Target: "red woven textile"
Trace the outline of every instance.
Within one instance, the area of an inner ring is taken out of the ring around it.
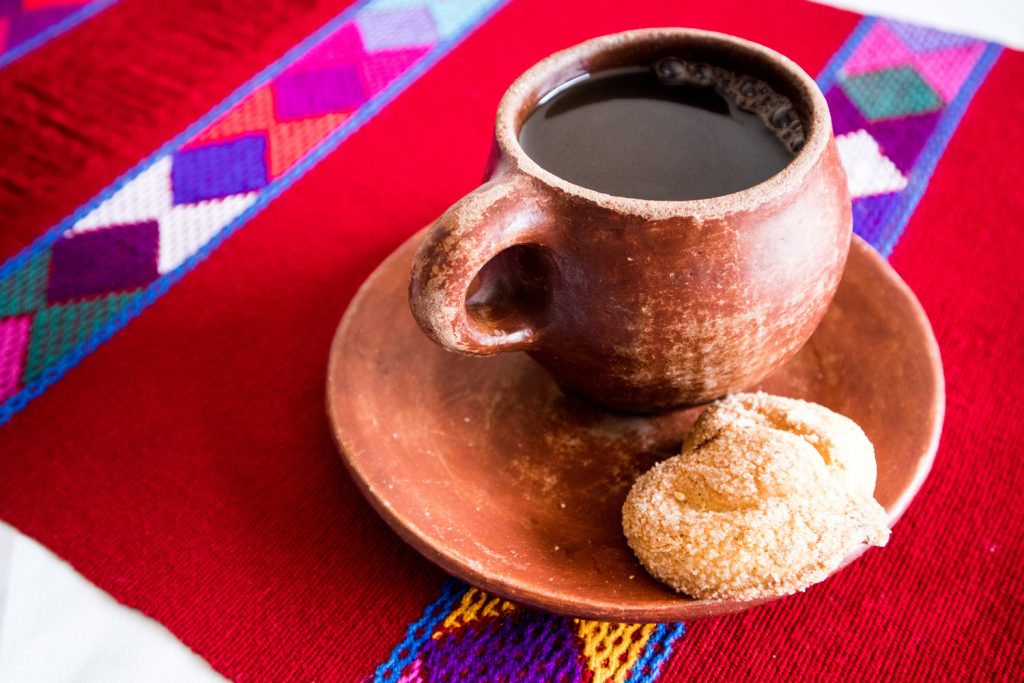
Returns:
[[[0,71],[0,250],[0,260],[15,254],[40,232],[61,220],[134,164],[181,131],[251,77],[344,8],[352,0],[267,0],[255,3],[211,2],[204,0],[172,0],[164,2],[122,0],[81,26],[55,39]]]
[[[1024,422],[1015,404],[1024,371],[1020,342],[1024,335],[1024,274],[1017,263],[1024,250],[1024,236],[1017,227],[1024,216],[1024,195],[1011,189],[1024,183],[1024,166],[1005,151],[1024,148],[1024,126],[995,124],[1024,117],[1024,99],[1014,92],[1024,75],[1024,54],[1004,53],[962,121],[891,261],[919,297],[931,319],[942,351],[947,387],[947,413],[940,448],[931,475],[894,532],[886,551],[871,553],[828,582],[793,598],[741,615],[694,624],[672,658],[665,679],[754,680],[1020,680],[1024,655],[1021,640],[1024,606],[1021,600],[1024,533],[1019,493],[1024,477],[1020,456],[1024,440]]]
[[[338,460],[323,414],[323,385],[327,351],[334,328],[358,285],[392,249],[480,181],[499,96],[518,73],[548,53],[596,35],[642,26],[685,25],[728,31],[778,48],[816,75],[855,27],[858,16],[803,2],[683,4],[666,0],[569,4],[514,0],[141,315],[0,429],[0,517],[47,545],[115,598],[156,618],[227,676],[240,680],[352,680],[371,674],[437,594],[445,576],[395,537],[363,501]],[[821,587],[746,614],[687,625],[662,680],[954,678],[984,680],[1020,676],[1024,537],[1018,493],[1024,483],[1024,424],[1012,400],[1024,373],[1021,352],[1024,276],[1012,263],[1023,247],[1024,169],[1012,152],[1024,148],[1024,57],[1006,50],[965,116],[892,260],[918,294],[934,322],[946,366],[949,412],[935,470],[884,551],[874,551]],[[0,72],[0,258],[7,258],[202,114],[238,85],[343,8],[344,2],[203,3],[169,0],[138,30],[151,5],[125,0],[77,29]]]

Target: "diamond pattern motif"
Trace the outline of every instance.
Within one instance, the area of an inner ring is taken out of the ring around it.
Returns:
[[[87,3],[83,1],[51,4],[43,3],[34,3],[28,0],[0,3],[0,16],[6,25],[5,40],[0,43],[0,54],[18,46],[72,15]]]
[[[210,199],[221,199],[228,196],[256,191],[264,187],[268,181],[266,163],[266,140],[264,135],[243,135],[243,136],[210,144],[190,145],[174,154],[172,170],[172,190],[175,204],[191,204]]]
[[[446,39],[460,32],[461,27],[472,21],[479,10],[473,3],[462,0],[426,0],[423,4],[429,8],[438,29],[441,39]]]
[[[882,119],[900,117],[934,111],[942,106],[942,100],[928,85],[916,70],[908,65],[899,67],[855,75],[844,80],[841,86],[863,115],[871,121]]]
[[[666,626],[609,623],[560,617],[522,608],[473,588],[467,588],[455,599],[443,595],[440,604],[428,608],[428,623],[418,625],[418,643],[401,643],[397,651],[407,654],[387,662],[378,669],[374,680],[399,683],[428,683],[459,680],[485,681],[558,681],[564,683],[654,680],[671,644],[682,632],[682,625]]]
[[[909,173],[914,167],[922,150],[934,131],[940,118],[940,112],[936,111],[922,115],[876,122],[863,128],[870,129],[870,134],[888,158],[892,160],[904,175]]]
[[[159,224],[152,221],[114,225],[98,230],[64,236],[52,246],[47,300],[50,304],[141,288],[158,278],[157,255],[159,236]]]
[[[43,251],[30,257],[26,264],[6,278],[0,279],[0,317],[33,312],[46,304],[46,291],[50,257],[49,251]]]
[[[367,100],[367,92],[360,69],[354,64],[324,65],[316,69],[293,71],[284,75],[275,82],[273,88],[276,119],[280,121],[300,120],[332,113],[351,113]]]
[[[11,417],[11,398],[31,383],[54,381],[59,363],[74,351],[88,348],[157,295],[162,279],[192,264],[233,226],[242,224],[260,199],[282,182],[283,178],[330,136],[341,131],[352,114],[377,98],[393,96],[384,91],[426,57],[451,48],[444,41],[469,29],[495,8],[500,0],[376,0],[362,5],[329,33],[229,108],[209,121],[202,131],[162,156],[146,163],[73,224],[70,219],[0,268],[0,423]],[[57,0],[0,0],[0,38],[20,35],[32,14],[72,11],[84,4]],[[30,1],[41,5],[30,11]]]
[[[114,0],[0,0],[0,67],[21,55],[84,20]]]
[[[384,104],[383,93],[429,55],[439,55],[462,33],[498,4],[498,0],[375,0],[364,5],[316,45],[221,114],[204,119],[205,129],[164,155],[137,168],[129,180],[109,190],[76,222],[69,219],[0,269],[0,423],[10,418],[16,403],[56,380],[70,362],[98,345],[169,286],[211,248],[297,177],[300,161],[344,135],[351,114],[369,104]],[[975,40],[876,20],[867,36],[854,46],[826,91],[846,139],[839,144],[858,195],[853,207],[856,230],[881,248],[890,243],[895,219],[915,203],[912,192],[927,182],[928,166],[942,152],[941,122],[976,74],[987,45]],[[539,616],[470,589],[421,621],[378,673],[382,681],[437,681],[447,665],[458,665],[460,670],[532,674],[576,680],[653,680],[682,626],[616,625]],[[501,658],[486,662],[475,647],[494,638]],[[123,230],[146,231],[146,242],[111,239]],[[0,36],[9,35],[13,24],[0,12]]]
[[[826,98],[832,118],[834,134],[839,135],[865,128],[867,121],[856,106],[849,98],[841,87],[832,87],[826,94]]]
[[[367,13],[360,18],[358,24],[365,49],[370,53],[385,50],[421,45],[432,45],[440,38],[433,15],[428,7],[421,5],[409,5],[404,7],[384,8],[379,11]]]
[[[886,22],[887,28],[898,37],[902,44],[912,51],[923,52],[973,44],[980,42],[968,36],[935,30],[919,25],[890,20]]]
[[[890,30],[891,22],[878,21],[873,26],[869,33],[858,46],[856,50],[846,61],[843,66],[843,71],[848,75],[877,71],[892,67],[911,63],[912,59],[911,53],[899,38]]]
[[[300,158],[348,118],[348,114],[331,114],[292,121],[278,121],[275,117],[273,95],[270,87],[263,87],[256,91],[220,120],[196,137],[194,143],[230,139],[253,132],[261,132],[266,138],[270,180],[275,179],[290,168]]]
[[[907,209],[917,202],[951,129],[942,130],[940,123],[951,117],[959,118],[965,105],[954,106],[959,95],[967,88],[971,76],[989,68],[983,62],[990,45],[980,40],[879,18],[872,21],[870,28],[844,60],[825,92],[833,118],[833,126],[854,199],[854,229],[885,253],[892,248],[908,216]]]
[[[950,102],[957,94],[984,50],[984,44],[979,41],[972,42],[948,49],[913,54],[914,67],[936,92],[940,94],[946,103]]]
[[[22,378],[23,383],[37,380],[59,360],[79,345],[92,339],[122,311],[141,295],[137,292],[129,294],[117,294],[73,303],[50,306],[39,310],[33,321],[32,333]]]
[[[865,129],[836,137],[837,148],[846,171],[851,197],[856,198],[899,191],[906,187],[907,179],[890,159],[882,153],[876,140]]]
[[[257,193],[244,193],[188,204],[174,202],[171,187],[171,175],[173,156],[166,156],[156,161],[88,215],[77,222],[67,234],[73,234],[104,229],[113,224],[156,221],[159,227],[159,243],[157,269],[161,275],[172,272],[213,238],[227,225],[255,202]]]
[[[522,611],[499,618],[482,618],[453,632],[443,633],[428,642],[420,657],[424,672],[428,672],[432,680],[495,680],[557,681],[572,683],[581,680],[584,667],[570,619],[555,617],[532,611]],[[537,656],[534,649],[538,642],[543,643],[543,655]]]
[[[369,90],[372,94],[377,94],[393,82],[397,74],[402,73],[427,53],[429,48],[421,46],[409,48],[392,50],[385,50],[367,56],[362,64],[363,76]]]

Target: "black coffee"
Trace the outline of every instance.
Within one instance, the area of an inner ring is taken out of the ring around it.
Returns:
[[[543,168],[575,184],[616,196],[660,200],[683,200],[713,197],[745,189],[764,181],[784,168],[803,144],[803,129],[789,101],[763,82],[710,65],[668,58],[650,67],[631,67],[595,73],[557,89],[544,98],[522,127],[518,137],[525,152]]]

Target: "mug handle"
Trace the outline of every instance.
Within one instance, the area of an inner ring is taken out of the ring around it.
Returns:
[[[524,174],[514,171],[489,181],[461,199],[430,226],[414,258],[409,289],[409,300],[414,317],[427,336],[446,349],[467,354],[488,355],[536,348],[541,331],[530,321],[522,321],[513,329],[490,329],[472,320],[467,309],[467,295],[475,277],[490,260],[506,249],[518,245],[545,246],[545,234],[553,223],[549,199],[533,180]]]

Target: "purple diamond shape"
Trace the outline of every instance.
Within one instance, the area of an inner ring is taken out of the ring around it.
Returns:
[[[894,226],[892,219],[902,199],[902,191],[858,198],[852,202],[853,225],[854,232],[867,241],[876,249],[883,248]]]
[[[158,278],[157,259],[159,240],[159,229],[156,220],[138,223],[122,224],[61,238],[52,246],[47,302],[54,303],[108,293],[137,289]]]
[[[78,6],[46,8],[26,11],[19,15],[12,16],[7,37],[7,48],[12,48],[34,37],[79,10]]]
[[[191,203],[259,190],[267,184],[266,140],[263,133],[239,137],[228,141],[213,143],[181,150],[174,154],[171,177],[175,204]]]
[[[828,90],[826,97],[832,120],[835,135],[840,135],[866,127],[866,120],[840,86],[836,84]]]
[[[967,36],[942,31],[918,25],[889,20],[885,20],[885,25],[911,50],[915,52],[921,52],[948,48],[963,45],[977,41],[977,39]]]
[[[537,681],[574,683],[583,679],[583,664],[572,622],[568,619],[530,610],[516,614],[474,622],[426,643],[420,655],[423,679],[431,681],[452,680],[485,681]]]
[[[878,143],[885,155],[906,175],[910,172],[922,150],[933,132],[938,122],[940,112],[933,112],[920,115],[880,121],[869,124],[866,128]]]
[[[281,121],[301,119],[333,113],[345,113],[357,109],[367,98],[364,84],[358,67],[352,64],[342,64],[314,69],[284,72],[273,84],[274,101],[276,118]]]

